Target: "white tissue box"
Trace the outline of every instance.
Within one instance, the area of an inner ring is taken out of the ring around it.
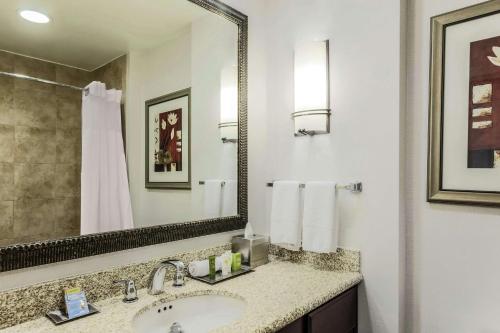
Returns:
[[[269,252],[269,242],[266,236],[254,235],[248,238],[249,239],[244,238],[244,235],[238,235],[232,237],[232,252],[237,254],[237,252],[241,253],[242,259],[242,265],[249,266],[250,268],[254,268],[265,264],[269,262],[268,256]]]

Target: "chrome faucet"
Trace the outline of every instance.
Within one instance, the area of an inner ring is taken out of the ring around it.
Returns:
[[[163,292],[163,286],[167,267],[171,266],[175,267],[176,271],[174,275],[173,286],[178,287],[185,285],[184,276],[184,264],[179,260],[167,260],[162,262],[161,262],[154,268],[149,277],[148,284],[148,294],[153,295],[159,294]]]

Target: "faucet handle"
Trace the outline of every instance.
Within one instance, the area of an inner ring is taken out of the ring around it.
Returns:
[[[175,269],[182,270],[183,270],[185,266],[183,262],[181,260],[175,259],[171,259],[167,260],[167,263],[171,264],[177,268]]]
[[[171,259],[166,261],[168,265],[169,264],[175,267],[176,271],[174,274],[173,285],[175,287],[177,287],[184,286],[185,282],[185,267],[184,263],[180,260],[176,259]]]
[[[121,280],[117,280],[112,282],[115,284],[123,284],[125,287],[124,291],[125,297],[123,298],[123,302],[127,303],[131,303],[136,301],[138,300],[137,291],[136,289],[134,280],[130,279],[125,279]]]

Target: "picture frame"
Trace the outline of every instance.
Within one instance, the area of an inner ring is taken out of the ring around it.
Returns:
[[[145,187],[152,189],[178,189],[191,190],[191,87],[145,101],[145,155]]]
[[[431,41],[428,144],[427,201],[433,203],[496,206],[500,206],[500,163],[495,163],[495,158],[500,158],[496,151],[500,149],[500,66],[494,63],[497,57],[500,62],[500,1],[493,0],[440,15],[431,18]]]

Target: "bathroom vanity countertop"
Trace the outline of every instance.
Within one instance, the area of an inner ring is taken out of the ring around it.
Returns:
[[[46,333],[73,332],[83,333],[100,332],[133,333],[132,321],[136,315],[161,300],[169,301],[188,296],[210,294],[218,294],[232,296],[243,299],[247,304],[244,316],[228,325],[220,327],[213,331],[219,333],[273,332],[292,322],[353,286],[362,281],[362,275],[357,272],[346,272],[319,270],[305,264],[299,264],[282,261],[274,261],[268,264],[256,268],[253,272],[212,286],[192,279],[187,278],[185,287],[175,288],[170,285],[171,281],[166,282],[165,293],[157,296],[148,295],[146,289],[138,290],[139,301],[131,304],[126,304],[121,301],[122,297],[115,297],[98,302],[94,304],[101,312],[91,316],[83,318],[58,326],[53,325],[49,319],[41,318],[1,330],[2,333]]]

